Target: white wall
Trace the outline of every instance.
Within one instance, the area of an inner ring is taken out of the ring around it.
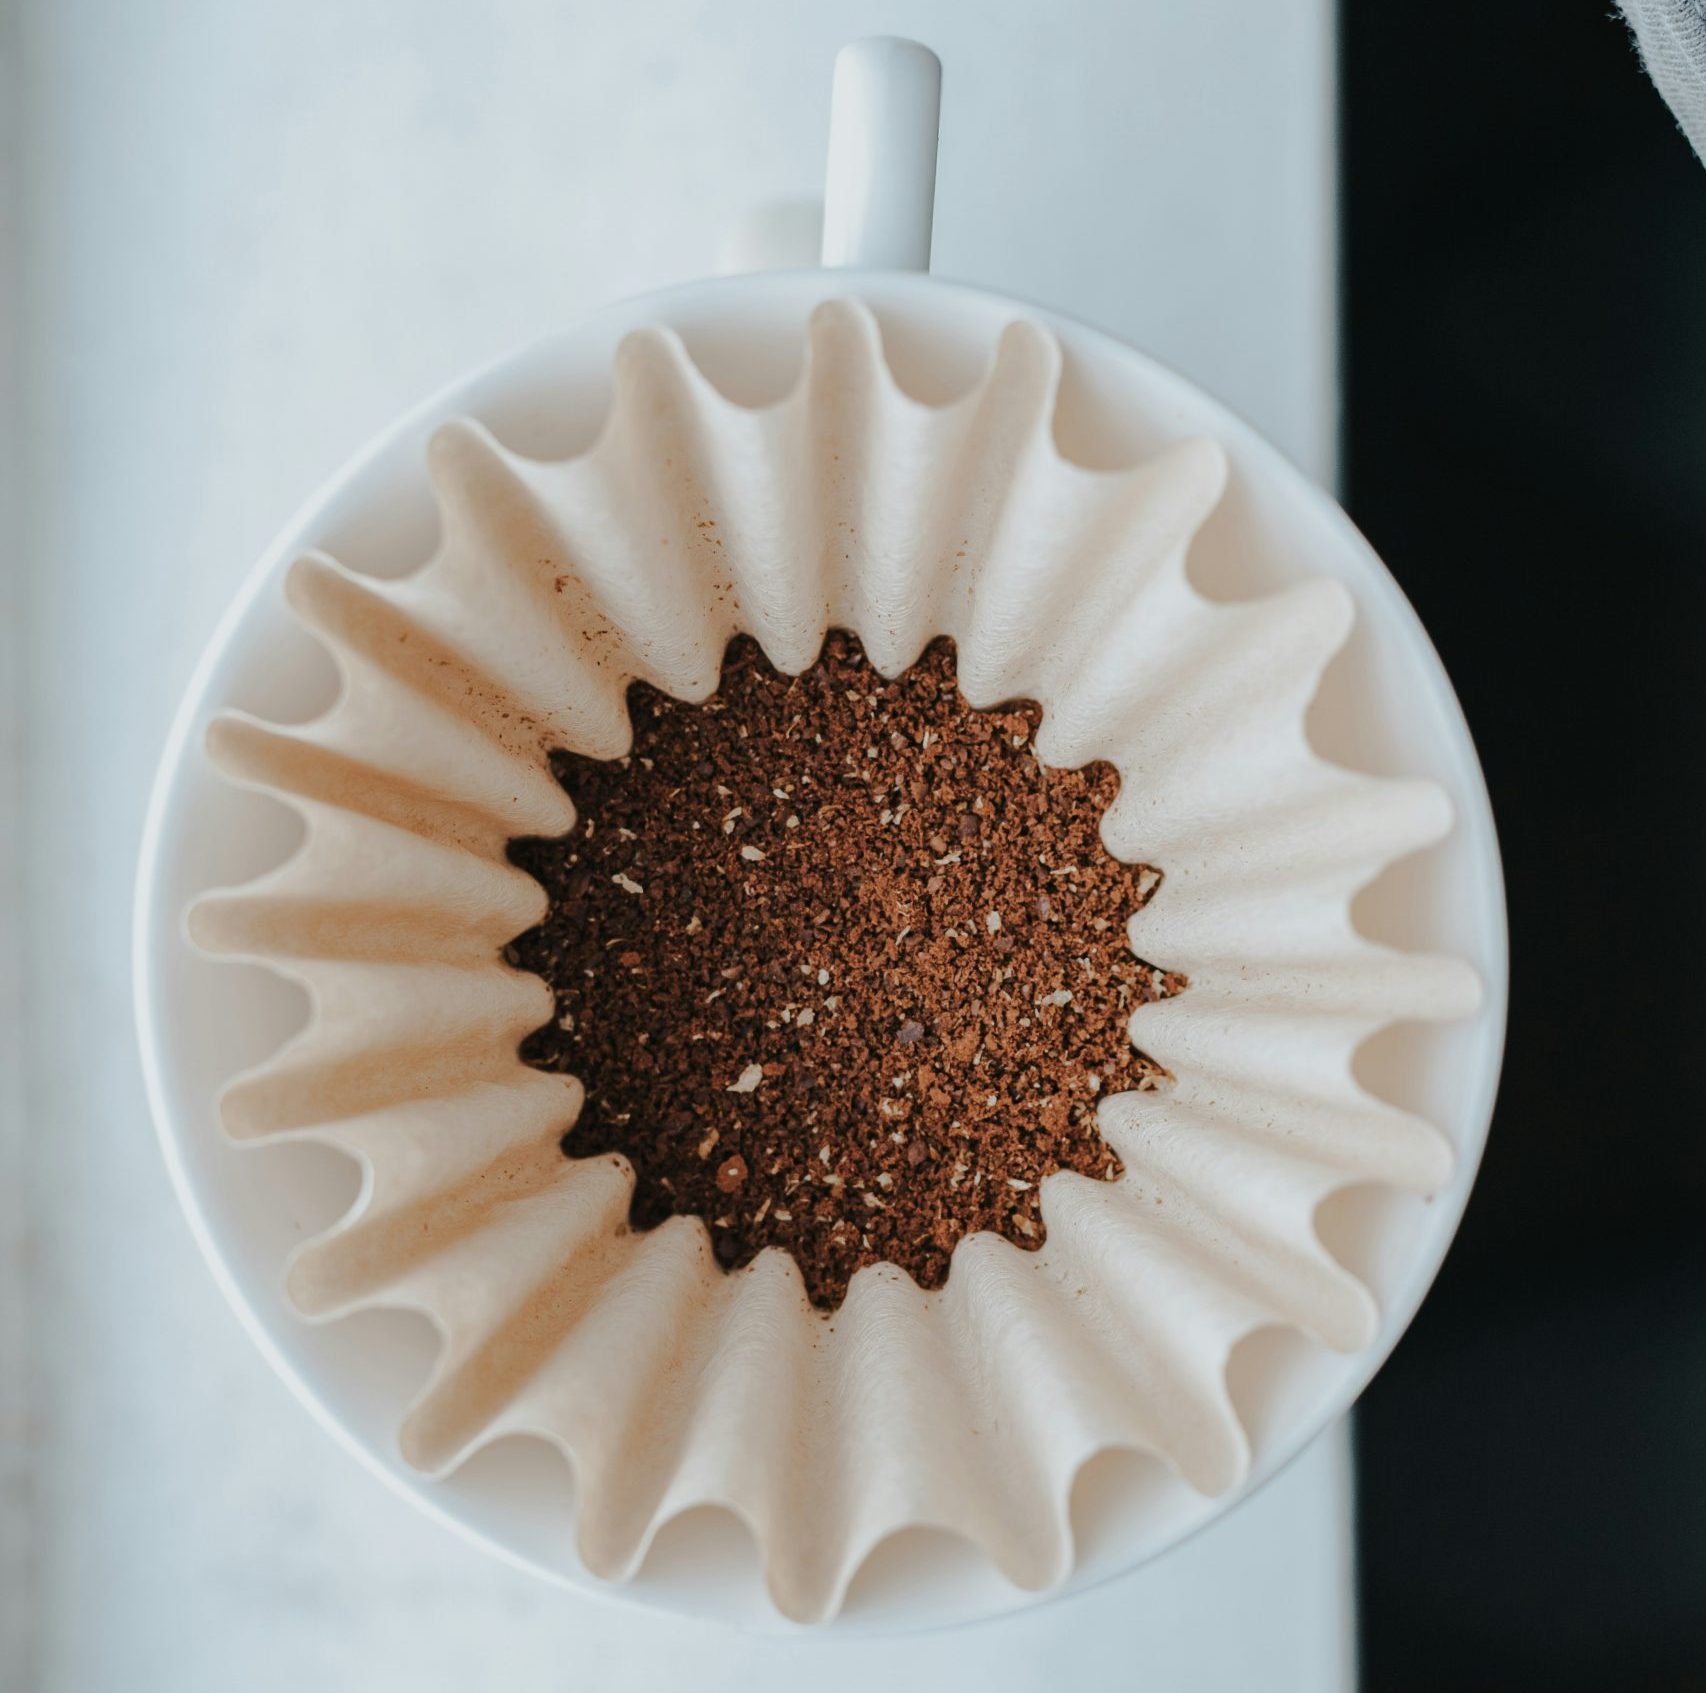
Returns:
[[[697,1686],[941,1680],[955,1665],[993,1686],[1330,1687],[1345,1672],[1345,1528],[1340,1448],[1323,1448],[1238,1514],[1130,1583],[963,1639],[853,1648],[836,1658],[585,1607],[484,1560],[392,1499],[308,1423],[226,1314],[175,1212],[146,1121],[132,1048],[126,949],[131,867],[147,783],[173,701],[232,586],[296,502],[387,417],[464,367],[604,300],[708,267],[726,226],[757,199],[813,193],[821,164],[830,58],[846,36],[889,30],[929,40],[947,65],[936,268],[1077,311],[1174,361],[1324,473],[1334,407],[1328,0],[806,0],[483,0],[21,0],[21,39],[1,48],[28,88],[9,108],[28,229],[1,250],[24,291],[23,546],[11,578],[31,732],[12,820],[29,879],[21,1017],[0,1017],[26,1054],[24,1101],[1,1095],[28,1204],[0,1210],[9,1280],[32,1320],[32,1368],[16,1370],[0,1311],[0,1359],[13,1397],[27,1380],[32,1423],[1,1399],[12,1472],[37,1477],[35,1599],[6,1572],[0,1610],[29,1627],[36,1669],[3,1681],[63,1693],[227,1693],[228,1689],[653,1688],[692,1664]]]

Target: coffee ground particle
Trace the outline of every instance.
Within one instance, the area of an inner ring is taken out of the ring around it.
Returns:
[[[706,1219],[719,1263],[732,1270],[772,1245],[794,1254],[813,1304],[834,1310],[859,1267],[892,1262],[929,1289],[946,1282],[952,1248],[965,1234],[990,1229],[1025,1249],[1042,1244],[1039,1185],[1057,1169],[1112,1180],[1122,1167],[1100,1135],[1094,1105],[1103,1094],[1153,1087],[1165,1072],[1128,1042],[1130,1012],[1186,985],[1130,953],[1125,922],[1155,892],[1159,871],[1114,860],[1097,833],[1118,781],[1110,765],[1046,769],[1032,752],[1041,712],[1029,702],[974,712],[957,692],[952,644],[938,640],[899,678],[883,679],[850,635],[836,630],[805,674],[781,675],[745,636],[729,646],[717,694],[695,706],[636,683],[628,695],[634,738],[630,756],[605,762],[557,751],[551,767],[578,807],[577,827],[562,839],[516,839],[508,852],[549,894],[547,918],[504,950],[510,964],[542,976],[555,994],[555,1017],[521,1044],[527,1063],[582,1079],[587,1101],[562,1146],[574,1158],[621,1152],[637,1170],[631,1222],[644,1230],[677,1213]]]

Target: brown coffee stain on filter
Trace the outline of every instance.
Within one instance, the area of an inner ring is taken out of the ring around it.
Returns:
[[[1040,1184],[1059,1169],[1111,1181],[1122,1165],[1101,1136],[1095,1108],[1103,1095],[1153,1088],[1166,1072],[1129,1044],[1130,1013],[1186,985],[1129,951],[1126,923],[1160,885],[1159,870],[1113,859],[1097,832],[1119,783],[1111,765],[1047,769],[1033,751],[1041,711],[1028,701],[974,711],[957,691],[952,643],[938,639],[899,677],[884,679],[851,635],[836,630],[803,675],[780,674],[747,636],[730,643],[715,696],[695,706],[638,683],[628,693],[634,740],[628,757],[605,761],[557,751],[551,765],[579,812],[568,836],[512,840],[508,856],[546,888],[548,916],[504,950],[510,964],[545,978],[555,1013],[520,1049],[528,1064],[580,1078],[587,1098],[562,1147],[573,1158],[620,1152],[636,1169],[631,1221],[645,1230],[676,1214],[703,1217],[722,1266],[736,1269],[772,1245],[794,1255],[816,1306],[838,1307],[857,1269],[892,1262],[928,1289],[944,1285],[956,1242],[985,1229],[1032,1250],[1043,1242]]]

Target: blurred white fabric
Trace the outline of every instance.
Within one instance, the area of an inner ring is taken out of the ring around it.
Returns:
[[[1706,161],[1706,0],[1619,0],[1620,9],[1634,32],[1643,63],[1702,161]]]

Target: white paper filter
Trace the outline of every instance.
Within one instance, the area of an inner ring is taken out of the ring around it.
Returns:
[[[721,397],[667,330],[639,331],[619,348],[608,426],[586,456],[556,464],[519,458],[471,420],[446,425],[430,448],[443,540],[424,569],[400,582],[365,579],[316,554],[291,568],[289,602],[337,657],[344,689],[325,717],[291,728],[228,713],[209,734],[221,770],[290,802],[306,820],[304,845],[276,871],[193,907],[192,937],[208,951],[262,960],[306,986],[312,1011],[304,1032],[223,1094],[225,1128],[243,1141],[305,1134],[351,1153],[367,1177],[351,1213],[295,1256],[289,1297],[312,1318],[390,1305],[427,1312],[445,1337],[440,1362],[400,1430],[407,1460],[436,1473],[511,1432],[545,1436],[577,1476],[579,1555],[599,1577],[631,1576],[662,1523],[698,1504],[725,1505],[751,1528],[774,1603],[791,1619],[831,1617],[865,1555],[897,1528],[929,1524],[967,1537],[1021,1587],[1058,1583],[1073,1559],[1067,1497],[1080,1466],[1108,1446],[1154,1453],[1205,1494],[1237,1486],[1250,1454],[1224,1378],[1232,1346],[1255,1328],[1282,1323],[1337,1349],[1368,1344],[1377,1324],[1372,1295],[1321,1246],[1312,1221],[1322,1199],[1353,1182],[1433,1191],[1450,1168],[1441,1134],[1363,1091],[1351,1074],[1358,1044],[1392,1020],[1467,1015],[1478,995],[1467,965],[1373,945],[1352,928],[1350,898],[1383,868],[1449,829],[1449,802],[1431,782],[1378,780],[1324,763],[1305,741],[1304,713],[1353,616],[1345,589],[1321,579],[1249,603],[1210,604],[1186,582],[1185,552],[1226,478],[1219,448],[1190,439],[1127,471],[1094,473],[1061,460],[1051,428],[1062,357],[1046,330],[1015,321],[974,390],[939,408],[900,393],[867,309],[841,300],[814,313],[803,376],[785,401],[754,411]],[[504,858],[508,838],[567,832],[575,812],[546,765],[553,746],[609,758],[628,750],[625,688],[636,677],[689,700],[710,695],[728,638],[746,630],[784,670],[806,668],[830,625],[851,627],[884,673],[902,671],[938,633],[956,638],[962,687],[973,705],[1036,698],[1044,762],[1112,761],[1123,781],[1102,830],[1113,854],[1164,868],[1162,890],[1130,926],[1137,952],[1190,978],[1188,991],[1136,1014],[1139,1043],[1177,1078],[1160,1092],[1106,1098],[1100,1120],[1127,1173],[1112,1185],[1061,1172],[1042,1187],[1047,1243],[1030,1253],[986,1233],[961,1242],[945,1289],[928,1294],[889,1266],[862,1271],[833,1319],[808,1306],[793,1259],[775,1250],[725,1277],[696,1218],[627,1233],[631,1172],[611,1157],[570,1162],[557,1149],[580,1085],[521,1065],[517,1043],[553,1012],[546,985],[503,964],[499,949],[544,915],[543,890]]]

